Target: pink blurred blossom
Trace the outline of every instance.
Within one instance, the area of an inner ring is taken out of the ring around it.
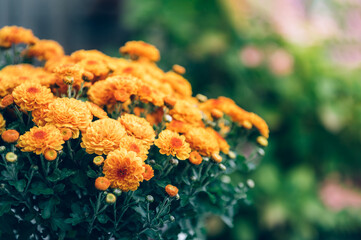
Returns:
[[[346,208],[361,208],[361,193],[357,192],[354,190],[347,188],[343,186],[337,181],[332,179],[333,180],[326,180],[319,191],[319,195],[323,203],[329,208],[334,211],[339,211]]]
[[[252,68],[258,67],[262,62],[264,58],[263,54],[257,47],[248,45],[250,46],[247,46],[240,50],[240,58],[242,63],[246,66]]]
[[[291,55],[286,51],[282,49],[279,49],[275,51],[269,56],[268,63],[270,70],[272,73],[278,76],[285,76],[290,74],[293,72],[294,60],[293,56]]]

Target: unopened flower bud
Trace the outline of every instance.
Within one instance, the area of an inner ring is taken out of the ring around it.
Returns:
[[[146,198],[147,201],[151,203],[154,202],[154,197],[151,195],[147,195]]]
[[[7,186],[3,183],[1,183],[0,186],[0,190],[5,189],[5,186]]]
[[[96,156],[95,158],[94,156],[93,162],[95,165],[100,166],[104,161],[104,157],[100,156]]]
[[[2,138],[4,142],[11,143],[13,143],[17,141],[19,137],[19,132],[13,129],[10,129],[5,131],[1,134],[1,138]]]
[[[209,157],[203,157],[203,161],[209,162],[207,161],[209,161]]]
[[[197,179],[197,177],[196,176],[192,176],[190,177],[191,181],[196,181]]]
[[[53,149],[47,149],[46,151],[45,149],[44,155],[45,159],[49,161],[52,161],[56,159],[57,157],[57,152]]]
[[[98,177],[95,182],[95,187],[99,190],[104,191],[108,189],[111,183],[106,177]]]
[[[13,96],[10,94],[7,95],[1,100],[0,105],[1,108],[5,108],[13,104],[14,100]]]
[[[197,94],[196,97],[200,102],[204,102],[208,100],[208,99],[205,95],[199,94]]]
[[[106,202],[110,204],[112,204],[116,202],[116,196],[114,194],[110,193],[109,192],[106,196]]]
[[[172,158],[170,161],[171,164],[175,166],[177,166],[179,163],[180,162],[176,159]]]
[[[238,185],[239,188],[244,188],[244,183],[240,182]]]
[[[171,215],[170,214],[169,218],[171,222],[175,222],[175,217]]]
[[[172,70],[176,73],[180,75],[181,75],[185,74],[186,70],[184,67],[177,64],[175,64],[174,66],[173,64]]]
[[[120,196],[122,194],[122,190],[117,188],[113,190],[113,192],[116,196]]]
[[[11,162],[16,162],[18,157],[17,156],[16,154],[12,152],[8,152],[6,155],[6,157],[5,157],[7,161],[13,163]]]
[[[180,199],[180,195],[178,194],[175,196],[176,200],[179,200]]]
[[[0,146],[0,153],[3,153],[6,149],[6,147],[4,146]]]
[[[251,179],[249,179],[247,180],[247,184],[250,188],[254,188],[255,186],[255,182]]]
[[[157,162],[154,160],[150,160],[149,163],[151,164],[155,164]]]
[[[166,116],[165,114],[165,121],[167,122],[171,122],[173,120],[171,116],[167,114]]]
[[[229,158],[234,159],[236,158],[236,156],[235,152],[231,151],[229,151],[228,154]]]
[[[172,185],[168,184],[165,188],[165,190],[170,197],[173,197],[177,195],[179,190],[178,189],[178,188]]]
[[[265,153],[264,149],[260,148],[258,149],[258,153],[260,156],[264,156],[265,154]]]
[[[265,137],[261,136],[257,137],[257,140],[256,140],[258,144],[264,147],[268,146],[268,141]]]
[[[223,175],[221,178],[221,181],[224,183],[230,183],[231,182],[231,178],[227,175]]]
[[[220,153],[213,153],[212,156],[212,160],[217,163],[223,162],[222,161],[222,157],[218,154]]]
[[[74,82],[74,77],[70,76],[66,76],[63,78],[63,82],[67,85],[72,85]]]
[[[227,169],[225,165],[221,164],[219,164],[218,167],[223,171],[225,171]]]
[[[40,168],[36,165],[32,165],[31,167],[34,171],[38,171],[39,169]]]
[[[218,119],[222,118],[224,114],[223,113],[223,112],[217,109],[212,109],[211,111],[211,115],[214,119]]]

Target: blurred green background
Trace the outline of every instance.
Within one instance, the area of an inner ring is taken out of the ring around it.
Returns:
[[[128,40],[144,40],[157,46],[161,51],[162,59],[159,64],[166,71],[175,63],[185,66],[187,70],[185,77],[192,83],[194,93],[201,93],[211,97],[222,95],[234,99],[240,106],[261,116],[268,122],[271,132],[266,155],[259,167],[250,176],[257,185],[252,191],[253,204],[241,207],[232,228],[212,216],[208,222],[210,239],[361,239],[361,180],[359,172],[361,168],[361,85],[360,74],[361,52],[361,0],[155,0],[97,0],[81,1],[5,0],[0,3],[0,25],[16,24],[31,28],[39,38],[52,38],[60,42],[68,53],[80,48],[101,50],[118,57],[118,48]]]

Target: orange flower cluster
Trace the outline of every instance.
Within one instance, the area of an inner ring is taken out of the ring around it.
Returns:
[[[21,43],[29,45],[22,54],[30,58],[36,58],[44,63],[44,67],[35,67],[29,64],[9,65],[0,70],[0,92],[1,102],[0,109],[4,115],[0,114],[0,134],[5,131],[6,121],[20,115],[23,126],[19,140],[13,129],[9,131],[1,138],[7,143],[16,143],[22,151],[42,154],[49,161],[62,157],[57,152],[63,148],[64,140],[68,144],[65,150],[71,151],[69,145],[74,144],[79,137],[80,145],[88,154],[98,155],[98,159],[94,162],[104,176],[97,179],[95,186],[100,190],[105,190],[109,187],[118,188],[124,191],[135,191],[143,180],[149,181],[156,174],[150,165],[149,156],[157,156],[158,152],[163,155],[182,160],[188,159],[194,165],[202,164],[204,157],[211,157],[216,163],[222,161],[222,154],[229,154],[230,146],[226,140],[230,127],[239,125],[249,130],[254,126],[262,137],[257,139],[258,145],[266,147],[269,130],[264,120],[254,113],[250,113],[237,106],[233,100],[223,97],[207,100],[205,96],[192,97],[192,86],[183,75],[187,70],[176,64],[171,71],[165,72],[155,64],[161,58],[158,49],[152,45],[139,41],[130,41],[120,48],[121,53],[131,58],[114,58],[95,50],[80,50],[66,56],[62,47],[55,41],[37,39],[30,30],[14,26],[0,28],[0,46],[7,47]],[[168,194],[172,196],[177,194],[175,188],[168,187]],[[237,124],[228,123],[229,118]],[[24,119],[29,121],[26,125]],[[36,126],[32,127],[32,121]]]

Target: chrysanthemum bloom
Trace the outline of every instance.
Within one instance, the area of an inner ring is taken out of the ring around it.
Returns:
[[[147,114],[146,116],[146,120],[152,125],[150,126],[158,125],[163,121],[164,113],[164,112],[163,108],[156,108],[158,109],[154,111],[150,114]]]
[[[107,65],[106,61],[104,59],[98,58],[85,58],[83,59],[76,64],[78,64],[83,67],[86,71],[91,72],[95,77],[103,79],[107,76],[110,70]]]
[[[142,141],[132,136],[125,136],[122,140],[119,147],[124,148],[128,151],[132,151],[136,153],[138,157],[140,157],[144,162],[148,157],[148,152],[149,146]]]
[[[122,148],[121,148],[111,152],[110,152],[105,161],[103,168],[103,172],[106,178],[110,180],[112,188],[118,188],[126,192],[130,190],[135,191],[143,180],[144,179],[143,174],[145,170],[144,164],[141,158],[137,157],[136,152],[128,151]]]
[[[214,136],[213,132],[208,129],[202,128],[191,128],[185,135],[187,141],[190,145],[192,149],[197,150],[201,155],[206,156],[211,156],[214,152],[218,153],[220,149],[219,148],[218,142],[216,137]]]
[[[106,177],[98,177],[95,182],[95,187],[99,190],[104,191],[108,189],[111,183]]]
[[[32,111],[32,121],[38,126],[45,126],[46,124],[47,123],[45,119],[49,110],[48,107],[48,105],[46,105],[41,108],[36,109]]]
[[[72,136],[73,135],[72,131],[68,128],[61,128],[59,129],[63,137],[64,142],[65,141],[69,140]]]
[[[192,164],[197,165],[201,164],[203,160],[200,154],[197,151],[193,151],[190,153],[189,160]]]
[[[106,112],[101,108],[97,105],[91,102],[87,101],[85,102],[89,110],[91,111],[92,115],[100,119],[107,118],[108,118],[108,116]]]
[[[54,100],[54,95],[52,94],[50,89],[39,84],[34,83],[30,82],[27,82],[22,84],[15,88],[12,94],[14,98],[14,102],[23,110],[30,111],[32,111],[36,109],[41,108],[49,103]]]
[[[170,84],[176,95],[182,98],[192,97],[192,89],[191,85],[185,78],[178,74],[174,72],[167,72],[162,80],[163,81]]]
[[[5,130],[6,121],[1,113],[0,114],[0,133],[4,132]]]
[[[126,136],[126,132],[123,126],[118,121],[108,118],[95,121],[90,124],[82,138],[81,146],[85,149],[87,153],[91,154],[96,153],[94,154],[100,155],[105,154],[106,156],[109,152],[119,148],[123,138]]]
[[[104,157],[100,156],[96,156],[95,158],[94,156],[93,163],[98,166],[102,165],[104,161]]]
[[[176,98],[170,96],[166,96],[165,98],[164,96],[164,100],[163,98],[165,105],[169,108],[173,108],[177,101]]]
[[[137,93],[137,95],[142,102],[147,103],[153,103],[154,105],[159,107],[164,105],[164,100],[163,102],[164,95],[159,91],[151,86],[147,84],[141,84]]]
[[[28,44],[33,44],[38,40],[33,34],[31,30],[16,26],[6,26],[0,29],[0,46],[3,47],[11,47],[12,44],[17,44],[21,43]]]
[[[191,129],[192,127],[192,125],[181,121],[176,120],[172,120],[171,122],[166,124],[166,129],[168,129],[175,132],[180,133],[185,133]]]
[[[228,154],[230,147],[226,140],[221,136],[218,132],[211,128],[208,128],[209,131],[213,133],[216,138],[220,149],[223,153]]]
[[[72,78],[73,81],[72,86],[78,90],[83,82],[83,77],[87,77],[90,81],[94,77],[92,73],[85,71],[85,69],[79,65],[77,64],[62,64],[64,65],[59,65],[52,71],[56,74],[57,78],[56,83],[60,88],[62,92],[67,90],[67,86],[64,82],[64,79],[68,78]]]
[[[34,57],[39,59],[40,60],[44,60],[46,61],[52,58],[57,58],[63,56],[64,56],[64,52],[63,48],[58,42],[51,40],[38,40],[34,45],[30,46],[28,50],[24,53],[29,57]]]
[[[155,134],[154,130],[150,124],[146,119],[130,114],[125,114],[120,118],[118,119],[120,122],[125,128],[128,134],[129,135],[133,136],[138,139],[142,140],[144,142],[149,146],[152,145],[153,142],[155,138]]]
[[[186,141],[184,136],[172,131],[168,130],[163,130],[155,141],[155,145],[161,150],[159,150],[161,154],[176,156],[179,160],[184,160],[188,158],[191,151],[191,149],[189,145]]]
[[[173,197],[177,195],[179,190],[178,189],[178,188],[172,185],[168,184],[165,188],[165,190],[170,197]]]
[[[186,70],[184,67],[177,64],[175,64],[174,66],[173,64],[172,70],[176,73],[181,75],[185,74]]]
[[[160,58],[160,54],[158,49],[152,45],[144,42],[142,41],[128,41],[124,46],[120,48],[120,53],[130,55],[132,58],[137,57],[144,59],[146,59],[154,62],[159,61]]]
[[[154,171],[150,165],[146,164],[144,164],[145,170],[145,172],[143,174],[144,180],[148,181],[152,178],[154,177]]]
[[[17,141],[19,137],[19,132],[15,130],[11,129],[5,131],[1,134],[1,138],[2,138],[4,142],[11,143],[13,143]]]
[[[47,149],[46,151],[45,149],[44,155],[45,159],[49,161],[52,161],[56,159],[58,154],[57,153],[54,149]]]
[[[191,103],[187,101],[183,100],[178,100],[174,107],[169,113],[173,118],[173,119],[187,123],[188,123],[195,126],[202,126],[203,124],[201,111]]]
[[[79,129],[81,132],[85,132],[92,120],[92,115],[90,111],[85,103],[79,100],[66,98],[58,98],[49,104],[48,108],[48,112],[45,119],[46,122],[54,125],[59,128],[65,127],[70,129],[73,133],[73,138],[79,138]]]
[[[211,155],[213,161],[217,163],[223,162],[222,161],[222,157],[218,154],[220,153],[213,153],[212,156]]]
[[[105,105],[111,104],[115,104],[114,95],[113,91],[114,91],[113,87],[111,83],[106,81],[107,80],[102,80],[94,83],[89,89],[87,93],[88,95],[89,100],[98,105],[102,107]]]
[[[113,90],[114,102],[119,101],[124,102],[131,98],[130,97],[131,95],[135,95],[137,93],[140,80],[137,78],[130,75],[114,75],[116,76],[107,77],[106,82],[110,83],[110,85]]]
[[[0,105],[1,108],[5,108],[11,105],[12,103],[13,105],[14,100],[13,96],[10,94],[7,95],[1,100]]]
[[[59,130],[55,126],[51,125],[49,125],[42,127],[34,127],[24,134],[20,136],[17,146],[22,148],[21,151],[26,152],[33,152],[39,155],[42,153],[44,154],[45,150],[52,149],[58,151],[63,148],[62,144],[64,143],[63,138]]]

